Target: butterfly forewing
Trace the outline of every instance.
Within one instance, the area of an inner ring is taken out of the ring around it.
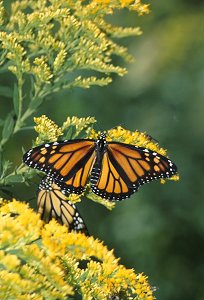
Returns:
[[[91,140],[72,140],[70,141],[56,142],[36,147],[27,152],[23,157],[23,161],[31,167],[38,169],[45,172],[50,176],[61,182],[62,186],[67,187],[67,192],[81,194],[84,190],[86,185],[90,170],[92,166],[95,159],[95,141]]]
[[[113,157],[117,164],[119,169],[125,170],[121,175],[125,181],[128,181],[132,183],[132,188],[138,189],[140,185],[155,179],[171,177],[177,172],[177,168],[175,164],[169,159],[161,155],[156,152],[149,150],[145,148],[119,143],[115,143],[111,142],[113,143],[109,143],[108,148],[109,155]]]
[[[67,199],[66,191],[61,189],[58,184],[53,181],[50,177],[47,177],[41,181],[39,188],[38,198],[37,202],[38,212],[43,220],[47,223],[53,218],[57,220],[58,223],[65,225],[70,229],[68,230],[73,230],[77,232],[82,232],[88,235],[88,231],[84,222],[77,210],[76,206],[69,201]]]

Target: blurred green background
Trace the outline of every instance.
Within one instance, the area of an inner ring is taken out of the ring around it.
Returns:
[[[158,0],[151,3],[151,14],[143,17],[136,17],[134,13],[124,12],[111,18],[113,22],[120,25],[135,26],[140,25],[145,33],[140,38],[128,38],[123,40],[124,45],[128,46],[130,51],[136,58],[135,63],[128,65],[128,75],[122,78],[115,77],[112,84],[104,88],[95,87],[87,90],[80,89],[68,91],[55,95],[43,105],[37,115],[45,114],[60,125],[69,116],[75,115],[80,117],[89,116],[95,116],[101,129],[108,129],[118,125],[133,130],[145,131],[158,141],[161,146],[168,149],[168,153],[171,159],[177,164],[181,178],[179,182],[173,182],[169,181],[163,185],[155,182],[145,186],[137,193],[128,200],[117,204],[115,209],[111,212],[98,204],[86,199],[78,206],[86,222],[91,234],[103,240],[109,248],[114,248],[116,256],[121,257],[121,262],[128,267],[135,268],[136,272],[143,272],[148,275],[151,285],[157,288],[156,295],[157,299],[168,300],[181,300],[204,299],[204,287],[203,283],[204,263],[204,190],[202,186],[204,181],[204,159],[203,155],[204,139],[204,22],[204,3],[200,0]],[[8,155],[19,165],[21,158],[22,146],[26,149],[31,148],[31,140],[36,137],[33,131],[25,134],[16,136],[8,148]],[[17,198],[27,200],[35,197],[37,187],[35,183],[31,189],[21,184],[13,189]],[[4,117],[11,108],[12,104],[10,98],[1,98],[1,113]],[[9,85],[11,77],[0,78],[1,84]]]

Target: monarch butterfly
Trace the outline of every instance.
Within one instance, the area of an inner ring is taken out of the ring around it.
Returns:
[[[60,188],[57,183],[53,181],[52,177],[46,176],[48,177],[43,178],[39,185],[39,189],[37,201],[37,208],[38,212],[43,220],[47,223],[53,218],[57,220],[58,223],[66,225],[69,229],[78,232],[82,232],[88,235],[88,231],[84,222],[77,210],[76,206],[67,200],[66,191]]]
[[[140,186],[155,179],[171,177],[177,172],[177,167],[171,160],[153,151],[140,147],[118,142],[107,142],[105,133],[101,133],[97,140],[91,139],[84,139],[66,140],[59,142],[48,143],[34,148],[24,154],[23,161],[29,166],[41,170],[57,180],[60,187],[71,193],[81,194],[85,189],[86,184],[89,176],[92,191],[103,198],[111,200],[121,200],[129,197],[138,190]]]

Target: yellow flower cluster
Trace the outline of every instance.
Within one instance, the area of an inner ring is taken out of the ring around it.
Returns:
[[[65,226],[62,226],[53,220],[44,226],[38,215],[29,208],[27,204],[18,202],[14,200],[10,202],[2,202],[0,209],[0,225],[1,229],[0,240],[0,278],[1,282],[0,299],[31,299],[35,300],[44,299],[66,299],[74,296],[76,292],[81,295],[83,299],[88,300],[94,299],[103,300],[116,295],[123,295],[123,299],[130,299],[153,300],[153,293],[145,275],[141,274],[137,274],[131,269],[127,269],[122,265],[119,264],[119,260],[114,256],[113,251],[109,251],[103,243],[98,240],[80,233],[69,232]]]
[[[39,238],[41,221],[37,215],[33,215],[33,212],[29,209],[27,205],[17,201],[14,201],[7,204],[3,204],[1,208],[1,213],[4,217],[3,218],[3,222],[0,227],[1,229],[1,247],[8,250],[15,249],[33,241],[33,239]],[[16,218],[14,220],[10,214],[16,214]],[[24,213],[25,209],[27,212],[27,214]]]
[[[0,1],[0,26],[2,26],[4,24],[7,17],[7,15],[3,5],[3,1]]]
[[[21,44],[17,37],[19,37],[14,33],[8,33],[1,31],[0,32],[0,42],[2,43],[1,48],[4,49],[5,53],[6,53],[5,58],[9,59],[11,61],[11,65],[7,68],[19,78],[21,77],[23,72],[29,72],[30,70],[30,64],[28,58],[25,58],[25,56],[26,52],[24,48]]]
[[[92,124],[96,123],[96,119],[94,117],[80,118],[79,118],[75,116],[71,117],[68,117],[66,121],[63,123],[62,128],[63,131],[73,126],[74,128],[75,126],[75,132],[74,137],[79,135],[81,132],[89,127],[90,128]]]
[[[37,126],[34,127],[36,131],[39,135],[36,140],[35,143],[35,145],[37,145],[41,144],[46,141],[48,141],[53,142],[57,140],[59,136],[61,136],[63,133],[61,128],[59,127],[51,120],[46,116],[45,115],[41,115],[43,116],[36,118],[35,116],[34,120],[37,125]]]
[[[56,299],[62,299],[68,295],[73,294],[72,287],[65,282],[63,278],[63,270],[46,255],[46,250],[36,244],[38,242],[41,236],[42,224],[43,224],[38,215],[31,210],[27,204],[14,200],[11,202],[2,204],[0,208],[0,225],[1,229],[0,242],[0,279],[1,283],[0,296],[1,299]]]
[[[83,78],[82,76],[77,76],[74,81],[71,83],[70,87],[75,87],[88,88],[93,85],[103,86],[108,84],[112,82],[112,79],[110,77],[106,77],[98,78],[94,76],[91,76],[87,78]]]
[[[114,26],[104,20],[106,15],[111,14],[115,11],[126,8],[136,12],[140,15],[148,12],[148,5],[142,3],[141,0],[128,1],[121,0],[113,1],[89,0],[91,1],[41,0],[32,1],[26,0],[21,1],[13,1],[11,5],[11,13],[6,23],[5,21],[5,11],[2,0],[0,3],[0,24],[4,24],[0,32],[0,46],[4,51],[2,65],[7,63],[7,58],[11,63],[8,64],[8,69],[14,73],[17,78],[22,78],[25,73],[33,79],[41,96],[65,88],[69,88],[75,86],[86,88],[92,85],[99,85],[103,86],[111,83],[110,73],[115,73],[122,76],[127,72],[125,68],[113,65],[112,60],[113,55],[117,55],[128,61],[132,59],[125,47],[121,47],[113,38],[115,37],[119,38],[129,36],[136,36],[141,34],[140,28],[123,28],[118,26]],[[104,73],[106,77],[89,76],[91,77],[78,76],[78,71],[83,69]],[[68,73],[71,73],[70,78],[64,76]]]
[[[108,9],[109,14],[114,12],[112,10],[124,8],[129,8],[127,9],[135,11],[140,15],[141,15],[149,13],[149,5],[145,4],[143,4],[141,0],[121,0],[117,1],[105,0],[93,0],[89,3],[88,7],[92,12],[93,13],[97,13],[101,11],[102,10],[106,10]]]
[[[49,66],[47,62],[47,60],[45,56],[41,56],[34,59],[34,66],[32,68],[33,73],[36,75],[36,84],[39,85],[41,84],[41,82],[49,83],[53,75]]]
[[[158,143],[153,140],[150,136],[145,133],[137,131],[132,132],[129,130],[122,128],[124,127],[119,126],[118,127],[111,129],[107,131],[107,138],[109,138],[111,140],[115,140],[119,142],[127,143],[128,144],[132,144],[140,147],[144,147],[149,149],[153,151],[155,151],[164,156],[166,155],[166,150],[160,147],[159,147]]]
[[[67,55],[67,51],[65,49],[61,49],[57,55],[54,61],[53,65],[53,69],[54,73],[55,73],[60,70],[60,69],[63,65],[65,61]]]
[[[142,3],[141,0],[120,0],[121,5],[124,7],[130,7],[130,9],[135,10],[141,15],[144,14],[149,13],[149,5],[145,4]]]

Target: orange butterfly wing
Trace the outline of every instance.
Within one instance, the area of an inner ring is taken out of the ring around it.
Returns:
[[[173,162],[167,158],[159,154],[148,149],[127,144],[114,142],[108,142],[107,150],[104,154],[103,159],[99,162],[96,158],[96,162],[93,168],[91,179],[91,184],[93,192],[107,199],[114,200],[121,200],[130,197],[130,195],[137,191],[140,186],[153,180],[161,178],[171,177],[177,172],[177,168]]]
[[[61,189],[56,182],[54,182],[51,178],[47,177],[40,182],[38,197],[37,202],[37,208],[42,220],[43,220],[47,223],[53,218],[57,220],[61,225],[65,225],[70,229],[68,230],[73,230],[77,232],[82,232],[88,235],[88,231],[86,226],[82,218],[77,210],[76,206],[67,200],[66,191]]]
[[[124,180],[119,171],[116,164],[114,164],[107,152],[105,152],[102,160],[101,165],[95,164],[92,171],[90,180],[91,184],[92,191],[103,198],[111,200],[119,200],[124,199],[130,197],[130,195],[135,192],[134,191],[129,189],[129,187],[128,183]]]
[[[36,147],[30,150],[24,154],[23,161],[29,166],[40,170],[45,172],[59,182],[59,186],[66,186],[67,192],[80,194],[84,191],[86,183],[95,159],[95,142],[92,140],[74,140],[66,141],[61,142],[57,142],[51,143]]]
[[[105,134],[103,132],[97,140],[86,139],[57,142],[43,145],[30,150],[23,157],[24,162],[31,167],[38,169],[45,172],[58,183],[59,187],[69,193],[75,193],[80,194],[84,191],[88,178],[91,172],[90,181],[93,192],[106,199],[115,200],[121,200],[130,197],[130,195],[137,191],[140,186],[153,180],[161,178],[171,177],[177,172],[177,168],[173,162],[167,158],[159,154],[148,149],[118,142],[107,142]]]

